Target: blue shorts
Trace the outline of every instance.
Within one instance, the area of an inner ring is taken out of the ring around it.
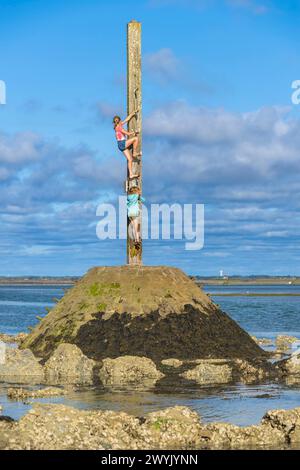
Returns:
[[[123,140],[119,140],[118,142],[118,146],[119,150],[123,152],[125,150],[126,146],[126,141],[125,139]]]

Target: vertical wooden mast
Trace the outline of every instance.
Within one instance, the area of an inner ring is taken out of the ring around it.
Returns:
[[[128,124],[128,131],[138,132],[139,142],[138,154],[141,150],[142,136],[142,104],[141,81],[141,23],[133,20],[127,24],[127,115],[139,108],[137,115],[130,120]],[[142,238],[139,244],[135,243],[132,237],[132,228],[129,220],[127,217],[127,263],[131,265],[138,265],[142,263]],[[141,157],[133,160],[133,173],[139,175],[138,178],[131,180],[128,179],[127,192],[133,187],[138,186],[142,192],[142,164]],[[141,224],[142,218],[142,208],[141,208],[139,220],[140,234],[142,228]]]

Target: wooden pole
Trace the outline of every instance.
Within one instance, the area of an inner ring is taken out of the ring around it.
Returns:
[[[141,150],[142,138],[142,104],[141,81],[141,23],[133,20],[127,24],[127,115],[139,108],[137,115],[130,120],[128,124],[128,131],[138,132],[139,142],[138,154]],[[140,236],[140,243],[136,243],[133,237],[133,225],[127,216],[127,263],[130,265],[138,265],[142,264],[142,240],[141,236],[142,206],[138,220]],[[139,178],[129,180],[127,172],[127,194],[131,188],[137,186],[142,192],[142,162],[141,157],[133,160],[133,174],[139,175]]]

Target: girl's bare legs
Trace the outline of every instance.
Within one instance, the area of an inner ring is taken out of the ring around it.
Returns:
[[[139,233],[139,229],[138,228],[139,224],[138,217],[133,217],[132,216],[131,221],[133,228],[135,241],[138,242],[140,241]]]
[[[130,152],[128,148],[126,148],[123,152],[128,162],[128,165],[129,177],[132,178],[139,176],[137,175],[132,174],[132,157]]]
[[[135,136],[135,137],[127,139],[126,144],[126,149],[130,147],[132,144],[133,148],[133,157],[141,156],[143,154],[141,153],[142,152],[138,153],[137,149],[139,142],[139,138]]]
[[[140,240],[139,225],[139,220],[137,216],[134,220],[135,229],[136,235],[136,240],[139,244]]]

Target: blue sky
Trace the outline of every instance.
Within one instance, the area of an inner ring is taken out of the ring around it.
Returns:
[[[1,52],[0,77],[7,85],[7,104],[0,107],[0,239],[1,275],[80,275],[93,265],[123,264],[125,260],[125,241],[98,241],[95,230],[97,203],[114,201],[122,192],[125,169],[125,160],[116,148],[110,118],[116,111],[124,116],[126,101],[126,25],[133,18],[142,22],[143,45],[144,195],[148,202],[205,203],[205,247],[199,251],[185,251],[182,241],[146,241],[144,247],[144,264],[165,264],[177,266],[192,274],[217,275],[221,268],[228,274],[300,274],[299,231],[300,107],[291,103],[291,82],[300,78],[299,45],[300,2],[268,0],[194,0],[100,1],[90,0],[40,1],[36,0],[14,1],[0,0],[0,36]]]

